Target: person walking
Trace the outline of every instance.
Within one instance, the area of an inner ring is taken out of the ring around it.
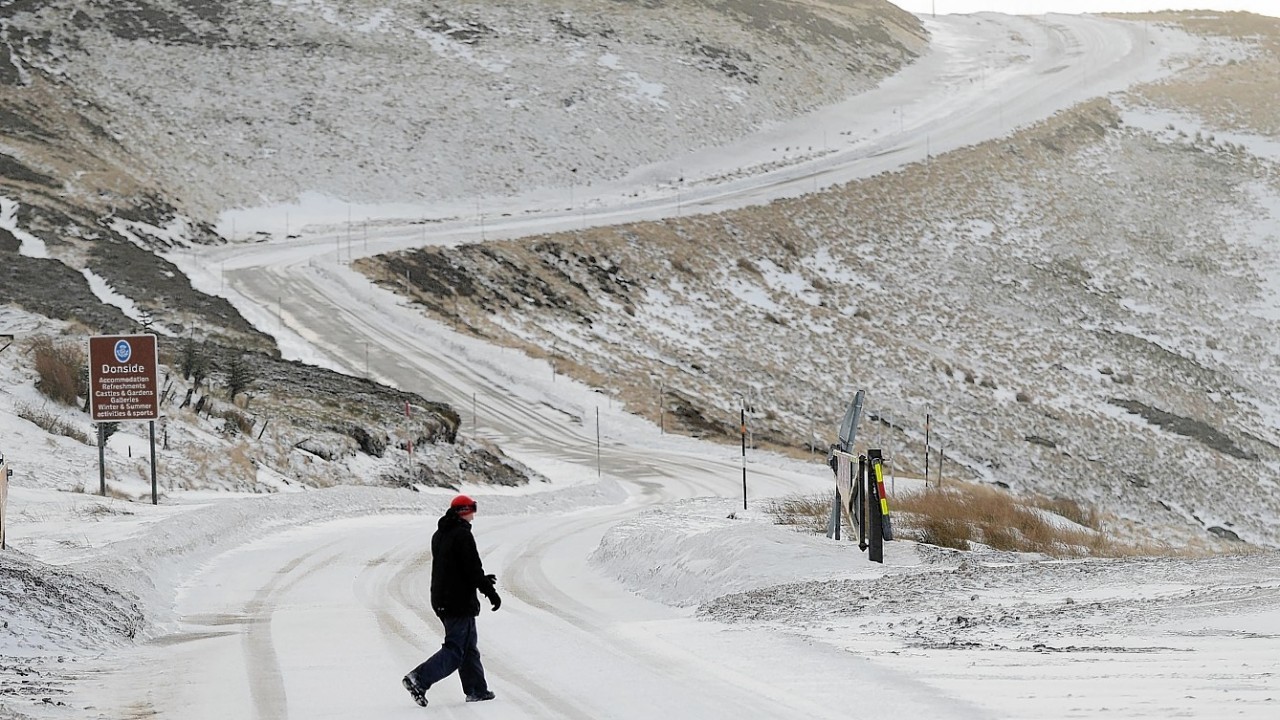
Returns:
[[[457,495],[438,522],[438,528],[432,536],[432,576],[430,590],[431,607],[443,624],[445,635],[442,648],[403,677],[402,683],[419,706],[427,707],[426,692],[435,684],[457,670],[467,702],[492,700],[496,695],[488,688],[477,643],[476,619],[480,611],[477,591],[485,595],[496,612],[502,601],[495,589],[496,576],[484,572],[472,532],[472,524],[477,508],[476,501],[465,495]]]

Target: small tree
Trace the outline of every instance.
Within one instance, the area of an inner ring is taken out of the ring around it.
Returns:
[[[188,337],[184,343],[181,355],[181,366],[184,379],[190,379],[193,383],[194,387],[199,388],[208,375],[210,368],[210,360],[208,350],[203,343],[196,343],[195,339]]]
[[[234,404],[235,397],[249,388],[256,379],[252,369],[242,353],[234,357],[228,365],[226,375],[226,382],[228,397]]]

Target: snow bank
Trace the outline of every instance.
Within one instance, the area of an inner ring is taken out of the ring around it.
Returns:
[[[695,606],[725,594],[762,588],[803,579],[872,578],[884,574],[885,567],[919,564],[912,542],[886,545],[886,565],[869,562],[854,542],[832,540],[774,525],[769,517],[758,510],[742,511],[734,500],[718,498],[698,498],[651,510],[608,531],[590,559],[593,565],[645,598],[680,607]]]

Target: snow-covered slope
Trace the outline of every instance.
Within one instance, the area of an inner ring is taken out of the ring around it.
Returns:
[[[292,199],[307,190],[347,202],[404,202],[508,194],[536,188],[587,184],[788,118],[866,89],[916,56],[925,41],[918,19],[881,0],[809,2],[542,0],[532,3],[283,0],[234,3],[152,0],[146,3],[57,2],[11,12],[11,25],[48,41],[47,59],[57,77],[80,88],[109,117],[109,127],[169,193],[204,216],[231,207]]]
[[[1275,247],[1280,199],[1272,157],[1252,154],[1225,138],[1183,136],[1162,126],[1174,116],[1101,103],[1016,136],[827,193],[759,209],[551,236],[525,242],[430,250],[386,260],[384,276],[422,278],[418,290],[446,322],[458,314],[479,332],[524,347],[549,348],[566,371],[616,379],[629,403],[657,421],[653,398],[661,391],[669,423],[686,431],[732,437],[739,394],[754,407],[757,439],[804,447],[816,426],[824,444],[852,389],[868,389],[874,419],[884,424],[874,440],[900,450],[899,462],[923,473],[926,413],[932,416],[933,467],[945,452],[950,474],[1095,502],[1123,516],[1230,529],[1253,542],[1275,543],[1273,479],[1280,460],[1280,389],[1275,382],[1277,298],[1267,270],[1280,264]],[[1230,493],[1215,490],[1224,477],[1233,478]]]

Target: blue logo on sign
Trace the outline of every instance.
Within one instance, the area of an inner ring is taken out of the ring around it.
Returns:
[[[114,347],[114,355],[117,361],[121,363],[129,362],[132,352],[130,344],[125,340],[119,340]]]

